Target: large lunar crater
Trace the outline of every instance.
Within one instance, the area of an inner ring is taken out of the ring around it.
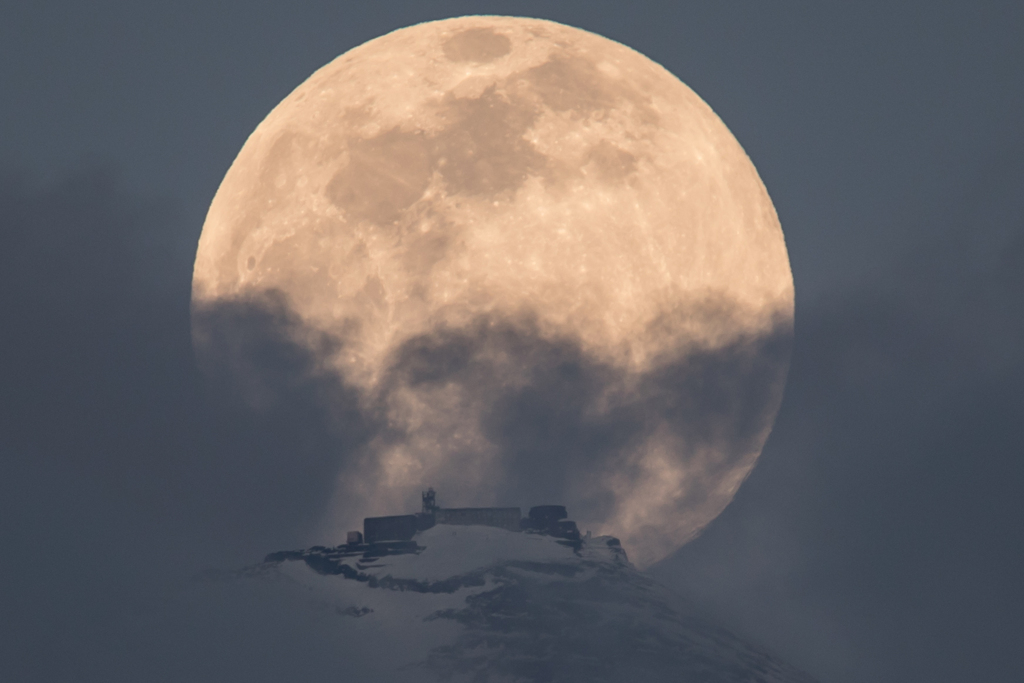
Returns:
[[[259,319],[282,327],[272,333],[315,357],[316,372],[329,374],[355,394],[369,434],[353,452],[340,455],[336,498],[324,524],[332,532],[354,525],[363,514],[403,512],[423,484],[439,486],[453,505],[565,503],[586,528],[619,535],[641,565],[657,560],[690,539],[726,506],[760,454],[781,398],[792,336],[793,286],[784,239],[771,201],[747,155],[707,104],[665,69],[621,44],[584,31],[541,20],[500,17],[464,17],[404,28],[355,48],[316,72],[275,108],[251,135],[221,184],[202,231],[193,279],[193,336],[201,361],[235,368],[243,387],[254,387],[259,360],[240,360],[252,327],[238,326],[238,307],[275,310]]]

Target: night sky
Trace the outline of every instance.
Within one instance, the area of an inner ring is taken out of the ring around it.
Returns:
[[[133,631],[182,581],[205,569],[241,567],[274,550],[321,542],[310,533],[326,506],[339,460],[361,436],[323,409],[323,385],[282,381],[282,400],[261,413],[213,397],[195,367],[189,334],[190,273],[205,212],[235,154],[268,111],[317,68],[365,40],[420,21],[482,12],[542,17],[593,31],[637,49],[673,72],[709,103],[748,151],[775,202],[787,240],[797,293],[796,336],[787,394],[762,458],[730,507],[695,541],[650,570],[738,632],[829,683],[1018,681],[1024,635],[1024,288],[1024,6],[1018,3],[880,2],[554,3],[268,3],[34,2],[0,7],[0,543],[0,678],[21,681],[148,681],[132,664]]]

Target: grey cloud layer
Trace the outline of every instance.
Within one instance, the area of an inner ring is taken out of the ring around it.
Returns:
[[[760,464],[729,509],[696,541],[654,571],[692,594],[743,631],[762,633],[763,641],[830,681],[1011,680],[1018,675],[1014,643],[1024,630],[1022,586],[1024,518],[1019,502],[1024,480],[1022,451],[1024,403],[1024,205],[1017,189],[1024,172],[1018,158],[1007,154],[950,202],[956,208],[930,226],[929,237],[880,282],[801,310],[786,399]]]
[[[189,258],[176,256],[163,239],[178,227],[167,206],[127,195],[109,175],[88,171],[39,189],[10,174],[0,186],[0,454],[0,580],[0,648],[6,677],[29,681],[195,680],[240,670],[269,680],[284,669],[313,673],[338,661],[318,658],[303,643],[323,643],[323,634],[300,633],[285,611],[253,611],[244,595],[232,606],[183,604],[172,619],[163,610],[175,600],[174,582],[208,566],[238,568],[271,549],[308,545],[321,539],[305,535],[326,508],[343,456],[364,446],[376,425],[354,408],[330,424],[321,409],[324,399],[345,406],[346,389],[317,374],[309,355],[272,336],[263,347],[268,395],[280,397],[256,411],[207,399],[194,366],[189,329]],[[1024,599],[1020,584],[1024,524],[1017,495],[1024,484],[1019,417],[1024,411],[1020,302],[1024,297],[1024,251],[1017,203],[997,198],[971,207],[962,228],[940,236],[884,285],[801,311],[786,400],[765,454],[733,505],[661,572],[686,587],[719,615],[825,680],[1013,680]],[[511,451],[546,442],[555,418],[582,414],[573,396],[601,374],[538,377],[545,400],[512,394],[489,431]],[[455,358],[473,357],[449,336],[409,349],[406,378],[432,381],[417,370],[416,356],[440,347]],[[271,660],[261,654],[269,642],[294,643],[295,661]],[[245,310],[256,330],[281,329],[260,317],[287,313]],[[197,615],[205,615],[210,628],[195,634]],[[600,443],[607,435],[596,430],[585,437]],[[550,348],[550,369],[563,357]],[[517,433],[504,425],[530,425]]]
[[[651,439],[659,436],[681,451],[669,454],[687,472],[666,513],[699,529],[688,517],[718,506],[722,483],[736,471],[744,472],[770,426],[785,375],[792,338],[788,316],[769,334],[735,340],[723,347],[685,349],[644,372],[634,372],[589,356],[574,339],[544,337],[531,321],[483,317],[467,328],[437,330],[408,340],[394,352],[377,387],[368,395],[358,387],[344,388],[340,373],[332,373],[330,357],[344,351],[344,341],[304,327],[280,294],[195,307],[193,323],[204,364],[221,377],[223,388],[255,407],[282,402],[280,393],[298,385],[308,389],[339,434],[363,429],[363,444],[338,458],[342,501],[334,510],[354,526],[364,514],[403,512],[374,507],[375,498],[392,505],[414,505],[419,487],[436,486],[449,505],[565,503],[579,521],[612,533],[627,533],[627,520],[615,519],[624,491],[643,490],[646,463],[632,458]],[[656,518],[649,530],[634,531],[636,560],[658,559],[665,551],[647,545],[678,542],[673,521]],[[412,467],[422,467],[425,480],[392,482],[394,466],[386,452],[410,453]],[[719,310],[694,311],[694,316],[729,318],[731,306]]]

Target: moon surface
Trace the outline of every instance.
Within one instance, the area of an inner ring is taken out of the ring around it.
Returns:
[[[193,277],[193,334],[199,357],[229,323],[208,313],[225,304],[256,305],[270,297],[288,309],[291,340],[316,354],[318,367],[358,394],[359,409],[375,416],[376,432],[344,463],[324,529],[355,528],[364,514],[408,512],[420,487],[437,486],[446,505],[510,502],[501,487],[563,498],[522,503],[565,503],[582,527],[622,537],[635,563],[649,565],[692,538],[726,506],[760,454],[777,410],[788,365],[795,295],[784,238],[772,203],[749,157],[711,108],[667,70],[626,46],[588,32],[548,21],[505,17],[463,17],[408,27],[363,44],[322,67],[273,109],[245,143],[212,202],[200,239]],[[565,395],[551,404],[551,381],[564,375]],[[549,434],[523,436],[545,423]],[[557,436],[560,452],[545,451]]]

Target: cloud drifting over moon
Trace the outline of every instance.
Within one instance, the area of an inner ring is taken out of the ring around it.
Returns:
[[[448,493],[447,504],[565,501],[584,526],[621,535],[641,565],[657,559],[692,537],[728,503],[760,453],[781,397],[792,327],[793,290],[785,246],[773,207],[748,157],[711,109],[671,74],[632,50],[601,37],[546,21],[472,16],[403,29],[361,46],[321,69],[280,104],[254,132],[222,183],[203,228],[193,279],[194,338],[208,365],[243,368],[248,388],[258,387],[259,362],[239,361],[236,349],[249,348],[229,322],[238,306],[284,311],[265,318],[287,324],[276,336],[315,354],[320,367],[358,396],[358,409],[372,432],[362,453],[342,474],[329,526],[355,523],[362,514],[404,510],[422,484],[435,484]]]

